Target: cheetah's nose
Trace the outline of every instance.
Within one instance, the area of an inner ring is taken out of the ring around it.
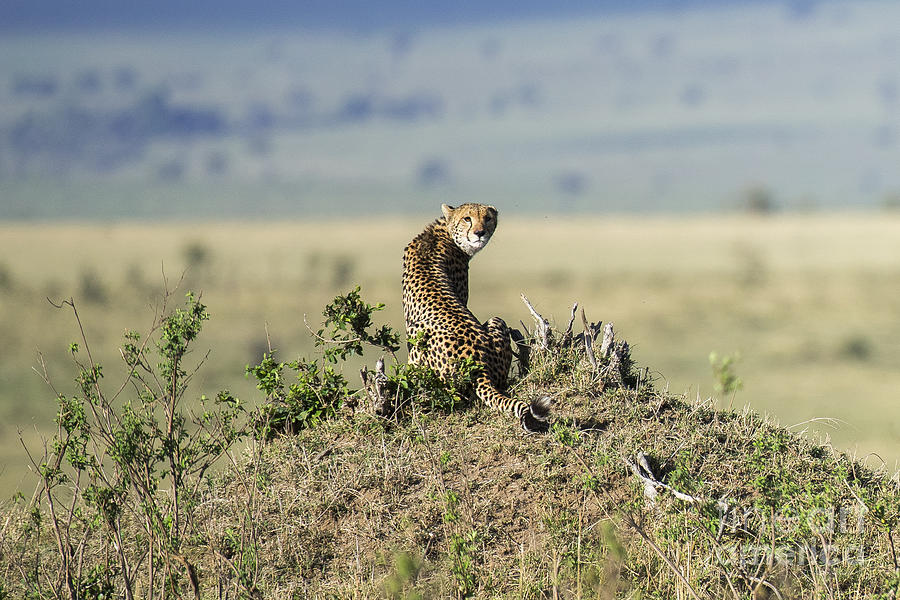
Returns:
[[[473,234],[478,237],[482,237],[485,233],[484,229],[479,229],[474,231],[473,230]]]

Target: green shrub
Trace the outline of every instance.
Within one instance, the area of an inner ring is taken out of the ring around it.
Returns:
[[[387,325],[375,326],[372,315],[384,308],[382,303],[370,304],[361,299],[359,286],[345,294],[337,296],[323,309],[323,326],[314,333],[316,347],[324,348],[320,357],[279,363],[274,349],[266,352],[259,364],[246,366],[246,374],[255,378],[258,388],[266,394],[266,399],[254,421],[255,434],[261,439],[270,439],[279,433],[290,434],[335,416],[348,399],[359,394],[361,390],[351,389],[347,380],[331,366],[340,364],[353,356],[363,356],[367,348],[389,353],[394,360],[382,391],[393,406],[392,414],[398,414],[411,404],[430,410],[450,412],[463,405],[472,397],[472,384],[479,372],[478,364],[472,359],[460,359],[453,374],[445,381],[428,367],[400,363],[396,356],[400,346],[400,334]]]
[[[289,362],[277,362],[275,350],[263,355],[262,361],[256,366],[247,366],[246,373],[256,378],[258,388],[266,393],[265,403],[254,419],[254,428],[259,439],[270,439],[277,433],[294,433],[306,427],[313,427],[321,421],[334,417],[351,391],[345,378],[328,365],[320,366],[315,362],[300,359]],[[285,386],[285,369],[296,372],[296,381]]]
[[[407,364],[394,364],[385,389],[396,408],[401,410],[410,404],[414,404],[421,408],[449,413],[468,406],[473,395],[473,383],[480,371],[480,366],[471,358],[458,360],[454,371],[445,381],[437,373],[427,366]]]
[[[337,297],[323,309],[324,325],[316,334],[316,346],[326,346],[323,354],[325,359],[334,364],[354,354],[362,357],[365,343],[394,354],[400,347],[400,335],[385,325],[373,331],[368,331],[372,324],[372,317],[375,312],[383,310],[385,305],[381,302],[371,306],[360,298],[360,287],[358,286],[345,295]],[[323,337],[329,328],[330,339]]]
[[[715,352],[709,353],[709,361],[715,382],[714,386],[716,391],[723,395],[732,395],[743,388],[743,381],[734,371],[735,364],[740,361],[740,354],[726,355],[721,357]]]
[[[198,487],[208,469],[246,434],[243,405],[225,390],[211,400],[202,396],[199,415],[183,407],[187,384],[196,369],[187,368],[190,349],[209,316],[205,306],[189,292],[185,305],[157,319],[147,337],[128,331],[120,351],[125,363],[125,385],[117,384],[111,394],[104,384],[104,368],[94,361],[86,337],[68,347],[78,371],[78,391],[73,395],[57,394],[57,431],[36,467],[41,477],[39,496],[50,512],[34,522],[36,529],[49,526],[57,541],[58,562],[45,565],[33,573],[36,586],[44,577],[63,582],[68,598],[107,598],[118,589],[131,599],[139,569],[148,569],[143,585],[151,590],[167,590],[179,596],[198,591],[196,567],[183,548],[197,535],[195,517],[199,505]],[[110,542],[106,557],[88,561],[82,552],[88,538],[98,534]],[[138,545],[125,537],[123,521],[127,519],[140,524]],[[68,300],[77,322],[82,326],[74,303]]]

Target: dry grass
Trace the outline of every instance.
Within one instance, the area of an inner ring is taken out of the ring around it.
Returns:
[[[557,422],[547,435],[524,435],[508,417],[476,408],[448,415],[416,409],[395,422],[352,410],[333,420],[249,452],[206,483],[196,537],[185,553],[198,565],[203,597],[330,598],[412,598],[435,597],[518,598],[889,598],[900,584],[894,537],[900,503],[900,488],[883,473],[875,473],[835,450],[790,433],[750,410],[724,411],[652,389],[646,382],[638,389],[600,391],[584,360],[566,350],[537,357],[529,374],[515,386],[519,396],[553,395]],[[12,595],[23,592],[15,583],[19,569],[52,568],[49,530],[31,526],[22,509],[13,510],[0,547],[0,570]],[[683,502],[665,491],[652,503],[624,464],[645,452],[658,479],[698,501]],[[92,556],[102,557],[107,540],[92,537]]]

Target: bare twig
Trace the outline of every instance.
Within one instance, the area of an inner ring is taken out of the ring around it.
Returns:
[[[608,354],[608,364],[603,370],[602,374],[607,381],[617,387],[621,387],[625,382],[625,378],[628,374],[628,360],[630,356],[630,349],[628,344],[624,340],[613,343],[611,349]]]
[[[522,325],[522,329],[524,332],[524,336],[527,338],[533,337],[527,326],[521,319],[520,322],[519,320],[521,327]]]
[[[537,312],[523,292],[520,297],[530,312],[535,322],[535,327],[534,336],[540,343],[541,349],[546,351],[549,347],[552,340],[552,333],[550,323],[541,314]]]
[[[576,301],[572,307],[570,317],[566,329],[563,334],[562,340],[560,342],[560,347],[567,348],[573,343],[573,326],[575,321],[578,304]],[[583,315],[583,308],[582,313]]]
[[[600,349],[600,355],[605,358],[608,357],[612,349],[615,339],[614,326],[612,322],[608,322],[604,328],[603,332],[603,336]]]
[[[306,328],[310,334],[322,343],[347,344],[366,341],[359,337],[344,340],[324,338],[312,330],[307,321],[307,315],[304,314],[303,320]]]
[[[683,493],[668,485],[659,481],[653,473],[647,457],[645,453],[639,452],[635,458],[635,462],[632,462],[626,458],[622,459],[635,476],[643,482],[645,495],[652,503],[655,499],[660,489],[669,492],[678,499],[691,504],[700,503],[704,501],[702,498],[696,497]],[[720,499],[717,504],[722,509],[727,510],[729,505]]]
[[[593,350],[593,340],[592,329],[587,320],[584,309],[582,306],[581,314],[581,318],[584,330],[583,337],[585,352],[589,361],[592,366],[595,375],[599,373],[599,366]]]
[[[395,407],[391,406],[384,394],[384,387],[388,380],[385,371],[384,357],[380,357],[376,363],[374,371],[371,378],[369,376],[370,373],[367,368],[360,369],[360,375],[365,391],[370,399],[373,413],[382,416],[389,416],[394,411]]]

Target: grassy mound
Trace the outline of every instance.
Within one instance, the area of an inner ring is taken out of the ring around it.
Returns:
[[[797,437],[750,412],[723,412],[648,391],[616,391],[598,395],[562,384],[555,389],[559,419],[550,435],[525,437],[505,417],[479,410],[447,415],[420,414],[396,424],[360,413],[270,445],[241,471],[229,473],[208,490],[209,539],[220,539],[243,524],[234,515],[252,514],[260,544],[257,583],[271,597],[498,597],[523,598],[702,597],[867,598],[896,591],[897,575],[892,535],[900,499],[896,485],[838,454]],[[697,500],[691,503],[664,492],[649,504],[642,485],[623,462],[645,452],[660,480]],[[254,501],[248,502],[252,481],[259,485]],[[227,575],[220,564],[206,567]]]
[[[598,392],[587,371],[570,356],[542,356],[517,389],[520,396],[553,395],[557,420],[548,435],[524,435],[507,417],[476,408],[447,414],[416,409],[399,420],[387,420],[359,410],[261,446],[202,484],[194,538],[184,552],[195,566],[202,597],[331,598],[387,597],[632,598],[850,598],[895,597],[898,574],[893,534],[900,500],[897,484],[836,452],[797,436],[748,411],[719,411],[644,387]],[[29,574],[53,565],[53,532],[23,506],[6,512],[0,572],[12,597],[38,592],[53,598],[52,579],[29,583]],[[645,486],[627,465],[641,452],[657,480],[684,495],[680,499],[661,486],[653,501],[645,495]],[[86,556],[110,561],[109,538],[88,536]],[[124,516],[125,544],[141,545],[140,530]]]
[[[123,354],[142,405],[125,403],[118,414],[100,387],[100,367],[86,363],[79,377],[83,398],[60,396],[60,436],[38,466],[46,488],[4,509],[0,523],[0,597],[60,598],[161,597],[232,598],[896,598],[900,580],[894,532],[900,510],[900,487],[884,473],[873,472],[845,455],[790,432],[751,411],[722,411],[659,391],[625,365],[627,387],[612,386],[573,344],[532,351],[530,369],[513,386],[518,398],[552,397],[555,422],[547,435],[525,435],[510,416],[428,398],[428,390],[411,395],[392,418],[376,416],[359,402],[322,401],[346,388],[346,381],[312,363],[280,364],[270,359],[254,371],[269,395],[283,393],[302,413],[297,433],[255,443],[216,473],[206,467],[246,430],[235,426],[241,406],[225,393],[218,398],[225,412],[205,412],[193,434],[175,408],[186,387],[180,384],[188,346],[206,317],[205,308],[189,296],[188,309],[176,311],[159,324],[160,379],[139,335],[130,334]],[[371,320],[333,320],[356,324],[339,352],[349,353]],[[300,371],[300,379],[285,392],[284,365]],[[376,308],[359,301],[345,313],[370,316]],[[413,380],[397,376],[390,381],[396,391]],[[91,422],[84,405],[102,417]]]

